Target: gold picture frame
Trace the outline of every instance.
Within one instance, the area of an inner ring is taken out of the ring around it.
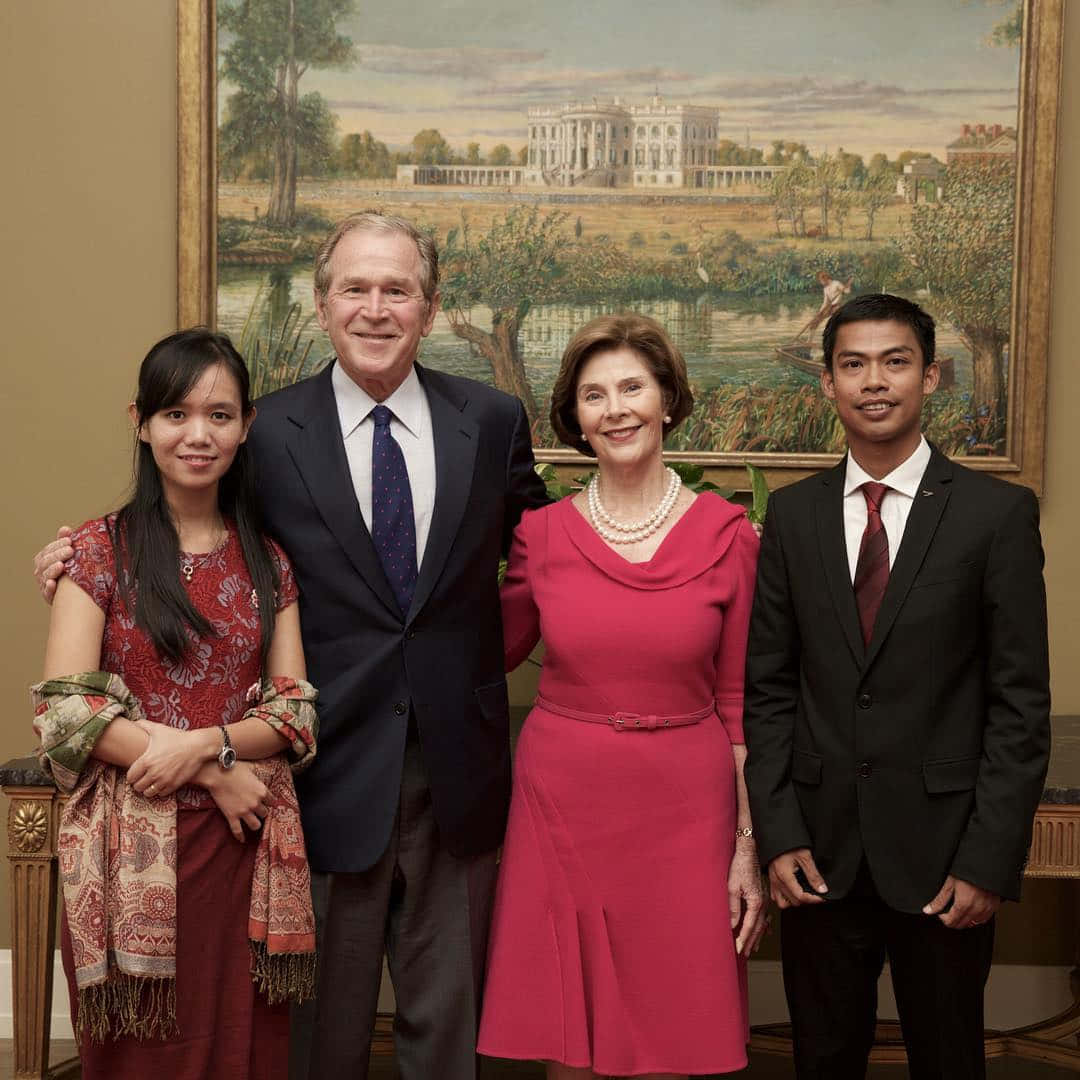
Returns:
[[[1024,0],[1018,105],[1016,200],[1005,450],[1001,455],[963,458],[965,464],[1029,485],[1040,495],[1043,491],[1054,211],[1064,0]],[[178,0],[178,282],[177,315],[179,325],[214,325],[217,288],[216,259],[216,0]],[[773,452],[728,453],[686,451],[669,456],[706,465],[710,480],[743,491],[747,484],[744,465],[748,462],[765,469],[770,487],[792,482],[835,462],[835,455]],[[583,460],[574,450],[538,450],[538,460],[581,464]]]

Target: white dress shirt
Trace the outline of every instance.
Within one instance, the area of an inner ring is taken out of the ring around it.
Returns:
[[[890,489],[883,496],[880,513],[888,542],[889,565],[891,570],[902,539],[912,504],[920,489],[922,479],[931,458],[931,449],[924,437],[920,437],[919,445],[909,458],[880,480]],[[867,522],[867,508],[862,485],[875,480],[860,467],[849,451],[847,458],[843,506],[845,538],[851,580],[854,581],[860,546]]]
[[[393,413],[390,425],[391,434],[402,450],[410,484],[414,514],[418,569],[422,562],[434,508],[436,484],[435,448],[429,402],[413,367],[403,383],[382,403]],[[335,362],[331,377],[351,478],[362,517],[370,533],[372,525],[372,449],[375,426],[371,413],[377,403],[341,369],[341,365]]]

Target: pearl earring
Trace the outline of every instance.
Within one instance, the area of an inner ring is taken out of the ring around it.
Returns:
[[[585,433],[582,433],[580,437],[582,442],[587,442],[587,437]]]
[[[672,419],[670,415],[665,415],[664,418],[664,423],[669,425],[672,421]]]

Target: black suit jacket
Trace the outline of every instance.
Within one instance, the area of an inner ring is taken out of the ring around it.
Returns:
[[[417,367],[431,410],[437,472],[435,508],[412,606],[405,618],[399,610],[358,507],[349,471],[331,381],[331,369],[261,399],[250,435],[266,529],[278,539],[292,560],[300,592],[300,613],[309,678],[319,690],[320,742],[314,764],[296,778],[309,857],[315,870],[359,873],[372,865],[385,850],[398,804],[403,756],[410,711],[414,712],[440,833],[451,852],[464,856],[494,849],[502,840],[509,797],[508,701],[504,672],[496,566],[524,509],[545,503],[545,488],[535,472],[527,417],[519,400],[473,381]]]
[[[809,846],[833,898],[847,894],[864,854],[881,897],[896,910],[917,912],[934,897],[949,873],[1010,899],[1016,899],[1049,753],[1048,649],[1037,500],[1028,489],[958,466],[934,450],[908,520],[868,648],[863,645],[846,555],[842,507],[845,463],[771,495],[763,539],[748,647],[745,730],[749,754],[746,773],[762,864],[791,849]]]

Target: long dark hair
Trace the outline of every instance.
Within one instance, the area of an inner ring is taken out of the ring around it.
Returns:
[[[253,408],[247,366],[228,336],[199,327],[173,333],[154,345],[141,363],[135,404],[138,427],[135,440],[133,490],[130,500],[118,511],[110,529],[122,598],[138,626],[151,638],[160,656],[182,662],[195,635],[214,636],[214,626],[194,608],[180,580],[180,545],[151,446],[139,438],[142,425],[155,414],[182,401],[207,368],[219,363],[239,384],[243,416],[249,416]],[[265,663],[274,628],[276,591],[281,583],[278,566],[263,535],[256,505],[254,482],[246,445],[242,443],[218,486],[218,506],[222,516],[235,523],[244,558],[256,592],[261,623],[261,657]]]

